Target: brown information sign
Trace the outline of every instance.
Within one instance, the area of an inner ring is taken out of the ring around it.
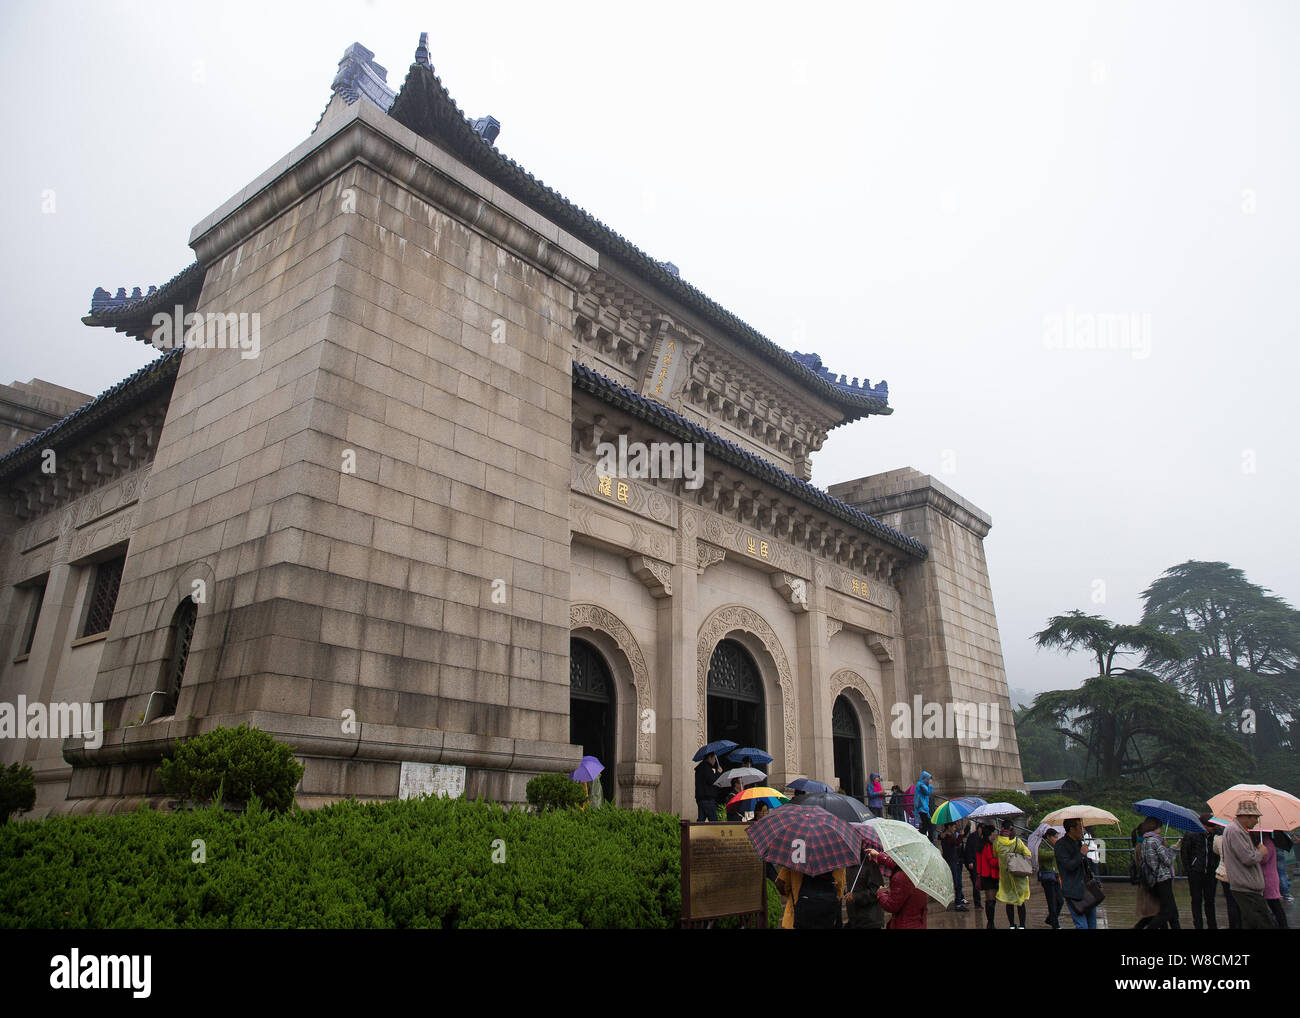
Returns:
[[[681,837],[682,925],[706,920],[739,915],[753,915],[756,926],[766,926],[766,880],[764,864],[749,840],[744,823],[708,822],[704,823],[681,821]]]

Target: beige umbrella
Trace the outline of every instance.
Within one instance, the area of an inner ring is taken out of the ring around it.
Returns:
[[[1236,816],[1238,804],[1243,800],[1253,800],[1259,808],[1262,815],[1257,828],[1263,830],[1290,830],[1300,825],[1300,798],[1284,791],[1260,784],[1237,784],[1207,800],[1213,813],[1221,817],[1231,818]]]
[[[1066,819],[1079,818],[1084,826],[1111,825],[1119,826],[1119,820],[1111,813],[1099,807],[1083,804],[1058,809],[1043,817],[1040,822],[1044,824],[1063,826]]]

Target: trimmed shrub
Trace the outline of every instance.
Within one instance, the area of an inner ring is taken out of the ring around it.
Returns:
[[[528,803],[540,812],[552,810],[578,807],[587,802],[588,796],[582,785],[566,773],[541,775],[530,779],[526,787],[526,798]]]
[[[209,810],[162,813],[144,808],[130,814],[54,818],[0,827],[0,927],[62,928],[672,928],[680,917],[679,818],[673,815],[606,807],[587,811],[562,809],[536,815],[490,803],[431,797],[374,804],[345,801],[319,810],[274,813],[253,802],[244,813]],[[193,860],[193,839],[205,841],[206,861]]]
[[[219,727],[201,735],[178,742],[167,759],[160,765],[158,773],[164,790],[192,804],[220,802],[243,807],[255,797],[271,811],[289,810],[294,802],[294,790],[306,769],[295,760],[289,747],[276,741],[269,733],[243,724],[236,728]]]
[[[0,767],[0,824],[7,823],[11,815],[31,810],[35,803],[34,770],[29,766],[15,762],[7,768]]]

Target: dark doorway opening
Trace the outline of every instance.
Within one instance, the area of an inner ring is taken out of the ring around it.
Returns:
[[[832,726],[834,767],[837,780],[844,793],[860,799],[864,797],[866,789],[860,728],[856,713],[846,696],[840,695],[835,700],[832,712]]]
[[[711,658],[707,686],[707,738],[710,742],[720,739],[728,739],[743,747],[748,746],[771,751],[766,742],[765,704],[760,673],[754,660],[741,644],[732,640],[722,640],[716,647]],[[730,761],[723,761],[724,767],[731,766]]]
[[[616,703],[612,675],[603,657],[593,645],[575,638],[571,639],[570,742],[582,746],[584,755],[594,756],[605,766],[599,778],[605,801],[614,802],[614,732]]]

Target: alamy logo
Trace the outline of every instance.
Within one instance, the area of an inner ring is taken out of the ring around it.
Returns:
[[[54,989],[131,989],[135,998],[149,998],[151,991],[151,955],[83,955],[74,947],[68,955],[55,955],[50,962],[51,967],[50,986]]]
[[[1151,352],[1152,333],[1150,313],[1076,313],[1072,307],[1067,307],[1064,315],[1053,313],[1044,315],[1043,324],[1044,347],[1051,350],[1129,350],[1133,359],[1147,359]]]
[[[154,315],[152,321],[154,329],[151,339],[152,345],[161,350],[202,348],[207,349],[240,349],[242,359],[256,359],[260,353],[260,313],[226,313],[214,312],[185,314],[183,306],[177,305],[173,313],[161,312]]]
[[[997,703],[980,703],[955,701],[945,704],[923,701],[921,695],[916,695],[912,703],[898,702],[891,709],[892,721],[890,732],[895,739],[980,739],[980,748],[995,749],[1000,743],[999,707]]]
[[[0,738],[59,739],[74,737],[86,738],[86,748],[99,749],[103,741],[103,703],[53,703],[48,705],[38,702],[28,703],[25,695],[19,695],[17,705],[0,701]]]
[[[626,435],[620,435],[617,446],[609,442],[600,442],[596,449],[598,473],[606,477],[686,479],[685,488],[692,490],[699,489],[703,484],[704,443],[656,442],[652,443],[628,442]]]

